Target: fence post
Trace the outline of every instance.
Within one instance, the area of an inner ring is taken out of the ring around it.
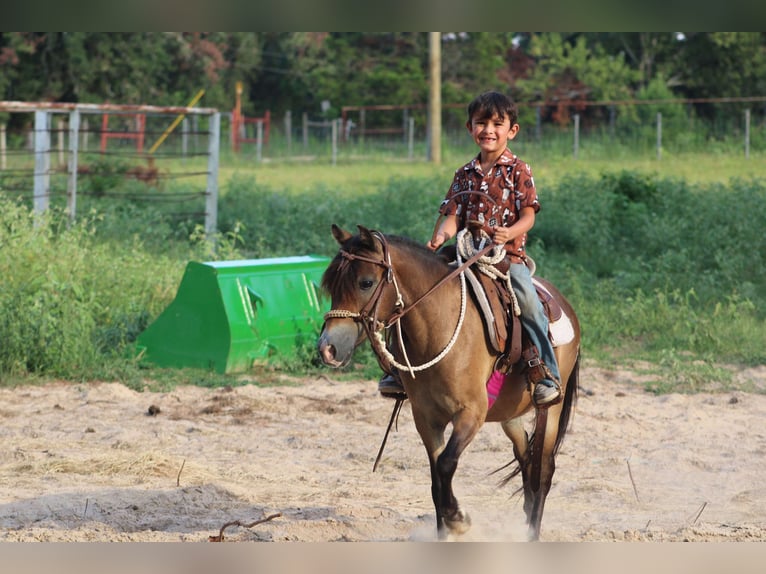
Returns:
[[[662,116],[661,112],[657,112],[657,137],[656,148],[657,160],[661,160],[662,140]]]
[[[408,121],[408,158],[410,161],[414,159],[414,117],[409,116]]]
[[[184,118],[181,123],[181,143],[182,163],[185,165],[188,152],[189,132],[189,123],[188,118]]]
[[[291,154],[292,130],[292,118],[291,111],[287,110],[285,113],[284,123],[285,127],[286,142],[287,148],[287,155],[290,156]]]
[[[332,164],[334,167],[337,163],[337,155],[338,147],[337,143],[338,137],[338,125],[341,120],[337,119],[335,120],[331,120],[331,128],[332,150]]]
[[[192,141],[192,147],[193,153],[197,153],[199,149],[199,116],[195,114],[192,118],[192,132],[193,136]]]
[[[6,148],[7,144],[6,137],[6,124],[0,124],[0,169],[5,170],[7,167]]]
[[[573,155],[574,159],[578,159],[579,145],[579,138],[580,114],[574,114],[574,136],[573,151]]]
[[[365,140],[366,120],[366,110],[361,108],[359,115],[360,120],[359,133],[359,142],[363,145]]]
[[[59,118],[57,122],[57,142],[58,162],[58,166],[63,166],[65,161],[64,156],[64,132],[66,129],[66,123],[63,118]]]
[[[256,160],[259,164],[262,160],[263,136],[263,121],[256,121]]]
[[[308,116],[307,112],[303,112],[302,117],[302,122],[303,140],[304,152],[308,147]]]
[[[207,181],[205,228],[206,235],[210,238],[215,234],[217,227],[218,176],[219,163],[220,113],[216,112],[209,117],[208,171]]]
[[[749,160],[750,152],[750,109],[746,109],[745,112],[745,158]]]
[[[44,111],[35,111],[34,136],[35,167],[34,176],[34,181],[33,202],[35,214],[41,214],[48,208],[49,202],[49,190],[50,176],[49,172],[50,164],[50,116],[48,112]]]
[[[82,127],[81,131],[82,143],[81,147],[85,153],[88,149],[89,137],[89,122],[87,116],[82,119]]]
[[[404,108],[403,113],[403,126],[402,124],[403,132],[404,142],[408,142],[408,136],[407,132],[409,124],[409,113],[407,108]]]
[[[73,109],[69,115],[69,147],[68,170],[67,195],[67,207],[69,214],[70,221],[74,222],[76,215],[76,200],[78,173],[78,149],[79,139],[80,113],[78,109]]]

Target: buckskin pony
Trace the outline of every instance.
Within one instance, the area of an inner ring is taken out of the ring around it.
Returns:
[[[316,346],[324,364],[338,368],[348,364],[355,350],[365,340],[369,340],[384,370],[396,364],[410,403],[414,423],[428,454],[438,539],[466,533],[471,522],[453,493],[452,482],[461,455],[485,422],[498,422],[513,444],[514,458],[509,463],[511,470],[504,483],[521,474],[529,541],[539,539],[544,506],[555,469],[555,456],[564,438],[577,395],[581,329],[573,308],[551,283],[535,279],[546,287],[571,322],[571,340],[555,347],[561,375],[563,399],[548,408],[536,408],[522,363],[514,366],[490,408],[486,385],[494,371],[499,354],[492,344],[481,312],[465,285],[464,277],[444,258],[410,239],[384,234],[359,226],[355,236],[333,224],[332,233],[341,248],[322,276],[322,286],[331,296],[331,305]],[[445,443],[448,425],[452,429]]]

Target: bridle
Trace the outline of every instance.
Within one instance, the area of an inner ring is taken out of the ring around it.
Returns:
[[[494,247],[491,243],[463,263],[458,253],[458,266],[412,303],[405,306],[391,261],[388,243],[384,235],[377,231],[371,231],[372,235],[382,246],[382,258],[366,257],[340,248],[339,253],[348,265],[353,261],[361,261],[382,267],[384,271],[381,279],[366,304],[357,312],[340,309],[329,310],[324,316],[324,320],[336,318],[352,319],[363,327],[382,369],[389,373],[395,368],[409,371],[414,378],[414,373],[429,368],[440,361],[453,347],[461,330],[466,311],[466,285],[464,271]],[[438,355],[426,363],[415,366],[411,365],[404,346],[401,325],[401,318],[440,287],[458,274],[461,284],[461,304],[459,318],[451,339]],[[396,296],[393,312],[385,322],[378,321],[378,308],[384,287],[390,284],[394,286]],[[392,326],[396,327],[399,347],[402,351],[406,364],[399,363],[388,349],[382,333]]]

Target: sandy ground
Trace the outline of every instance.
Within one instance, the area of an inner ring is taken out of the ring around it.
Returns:
[[[371,470],[393,403],[376,395],[375,381],[340,382],[324,377],[286,381],[286,386],[261,387],[250,385],[228,389],[179,388],[167,393],[137,393],[117,383],[47,385],[0,389],[0,541],[206,541],[229,522],[251,523],[277,514],[281,515],[249,528],[233,525],[225,528],[225,541],[427,541],[436,538],[427,461],[406,405],[375,474]],[[640,378],[629,372],[600,370],[586,365],[582,370],[582,390],[570,432],[557,459],[557,470],[543,520],[543,541],[766,541],[766,485],[763,478],[766,449],[766,366],[744,372],[754,392],[653,396],[642,389]],[[485,426],[462,458],[455,481],[456,494],[474,525],[461,541],[522,541],[526,537],[521,499],[514,492],[519,482],[499,489],[498,476],[489,474],[512,458],[511,446],[496,423]]]

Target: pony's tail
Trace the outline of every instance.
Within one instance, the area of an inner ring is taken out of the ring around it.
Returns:
[[[553,456],[556,456],[567,433],[578,397],[579,391],[579,371],[581,356],[581,352],[578,350],[577,358],[567,381],[565,395],[563,401],[562,410],[558,422],[558,430],[553,452]],[[502,478],[499,484],[501,487],[507,485],[511,480],[522,472],[521,464],[515,459],[489,474],[494,474],[510,467],[512,468],[511,472]],[[535,433],[531,432],[529,437],[527,449],[527,453],[532,453],[535,447]],[[522,485],[516,492],[517,493],[524,489]]]
[[[569,427],[570,423],[577,401],[579,393],[579,372],[581,355],[578,349],[577,358],[567,381],[566,390],[561,414],[559,420],[558,431],[553,454],[556,455],[563,441]]]

